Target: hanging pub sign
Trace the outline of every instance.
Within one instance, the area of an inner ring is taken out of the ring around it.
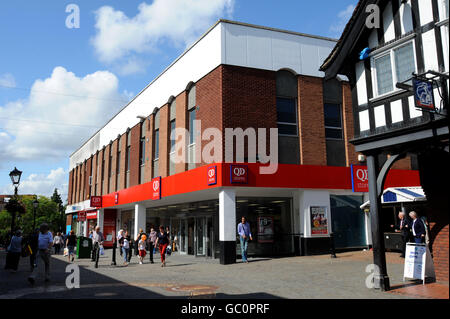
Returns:
[[[217,166],[215,165],[213,166],[208,167],[207,172],[207,185],[213,185],[217,184]]]
[[[417,79],[413,79],[413,85],[414,95],[415,107],[421,109],[425,111],[435,111],[435,107],[433,91],[433,87],[431,82]]]
[[[90,199],[90,207],[102,207],[102,197],[100,196],[91,196]]]
[[[367,192],[369,191],[368,182],[368,173],[367,166],[357,165],[351,165],[351,173],[352,191],[355,192]]]
[[[161,199],[161,176],[158,177],[154,178],[153,178],[151,182],[152,200],[157,200]]]
[[[327,235],[328,233],[327,207],[323,206],[311,206],[310,209],[311,231],[311,235]]]

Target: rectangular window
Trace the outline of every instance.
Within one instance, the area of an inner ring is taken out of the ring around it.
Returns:
[[[117,191],[119,189],[120,175],[120,159],[121,153],[122,152],[118,151],[117,156],[116,173],[116,187],[115,191]]]
[[[140,144],[140,163],[138,164],[143,165],[145,164],[145,137],[143,137],[142,139],[141,137]]]
[[[343,139],[342,128],[342,123],[341,108],[339,104],[335,104],[325,103],[324,108],[325,134],[327,139]]]
[[[415,63],[414,49],[413,42],[411,40],[406,44],[389,50],[383,53],[383,55],[373,58],[373,62],[374,74],[376,79],[375,83],[377,88],[375,91],[377,96],[380,96],[398,90],[395,85],[399,82],[404,82],[410,78],[411,78],[412,74],[416,70]]]
[[[193,109],[189,111],[189,144],[194,144],[195,142],[195,122],[194,122],[196,118],[196,108],[193,108]]]
[[[278,133],[281,135],[290,135],[297,136],[298,132],[297,127],[297,114],[296,107],[297,103],[295,98],[291,98],[277,97],[276,100],[277,113]]]
[[[414,61],[414,55],[412,41],[406,45],[401,47],[394,50],[395,62],[396,68],[397,82],[403,82],[410,78],[411,78],[412,74],[415,70]]]
[[[388,54],[379,58],[375,59],[375,65],[377,78],[378,96],[389,92],[393,90],[393,86],[392,69],[390,55]]]
[[[130,170],[130,146],[127,146],[126,151],[126,171],[129,172]]]
[[[175,138],[176,138],[175,134],[176,124],[175,120],[172,120],[170,123],[170,139],[171,137],[170,144],[169,163],[169,175],[173,175],[175,172],[175,165],[174,161],[175,151]],[[172,138],[173,136],[173,140]]]
[[[159,158],[159,130],[155,130],[154,133],[154,155],[153,159],[155,159],[155,160]]]

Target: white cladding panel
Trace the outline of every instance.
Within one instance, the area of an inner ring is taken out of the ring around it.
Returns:
[[[433,21],[432,1],[433,0],[418,0],[419,9],[420,21],[420,22],[422,26]]]
[[[335,41],[315,38],[273,30],[257,29],[250,26],[224,23],[224,55],[223,64],[236,65],[246,67],[255,67],[266,70],[277,71],[281,69],[290,69],[298,74],[321,77],[325,74],[319,70],[320,65],[329,54],[335,45]]]
[[[436,47],[435,34],[434,29],[422,34],[423,47],[424,63],[425,69],[426,71],[431,70],[439,71],[437,53]]]
[[[399,98],[399,100],[392,101],[390,105],[391,109],[391,113],[392,123],[395,123],[403,121],[402,102]]]
[[[385,112],[384,105],[382,105],[380,106],[374,107],[375,125],[375,127],[379,127],[387,125],[386,124]]]
[[[444,55],[444,61],[445,71],[448,72],[449,72],[449,26],[447,25],[441,27],[441,32],[442,44]]]
[[[359,112],[359,116],[360,132],[365,131],[370,129],[369,115],[369,111],[367,110]]]
[[[356,80],[358,105],[362,105],[368,103],[367,92],[366,78],[365,74],[364,63],[365,62],[361,61],[357,63],[356,64]]]
[[[448,6],[449,4],[449,0],[438,0],[439,14],[439,19],[440,21],[444,20],[449,17],[449,10]]]
[[[399,9],[400,15],[401,30],[402,34],[408,33],[409,32],[413,30],[412,14],[411,7],[411,0],[409,0],[405,3],[401,5]]]
[[[394,39],[395,39],[394,19],[393,18],[392,6],[391,2],[388,2],[383,12],[383,20],[384,38],[385,42],[388,42]]]

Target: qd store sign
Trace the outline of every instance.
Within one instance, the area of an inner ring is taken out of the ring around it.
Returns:
[[[230,182],[233,183],[240,183],[247,184],[248,182],[248,166],[244,165],[231,165],[230,168]]]
[[[90,201],[90,207],[102,207],[102,197],[100,196],[91,196]]]
[[[152,196],[152,200],[157,200],[161,199],[161,177],[157,177],[152,179],[151,184],[152,190],[151,188]]]
[[[217,166],[209,166],[207,170],[207,185],[213,185],[217,184]]]
[[[369,191],[368,182],[368,173],[367,166],[356,165],[352,165],[351,168],[352,190],[354,192],[367,192]]]

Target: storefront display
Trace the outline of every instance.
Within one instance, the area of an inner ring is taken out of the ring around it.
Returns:
[[[327,235],[328,233],[328,224],[327,211],[327,207],[323,206],[311,206],[310,209],[311,231],[311,235]]]

